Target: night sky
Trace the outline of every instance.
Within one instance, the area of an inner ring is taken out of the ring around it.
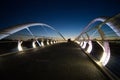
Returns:
[[[4,1],[0,1],[0,29],[1,29],[19,24],[27,23],[32,22],[39,22],[48,24],[55,28],[59,31],[66,37],[74,37],[78,36],[80,32],[89,22],[95,18],[102,16],[113,16],[119,13],[120,13],[120,0],[2,0]]]

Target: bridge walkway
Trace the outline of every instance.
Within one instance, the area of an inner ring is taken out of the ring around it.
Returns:
[[[20,80],[24,79],[29,80],[109,80],[95,65],[81,49],[78,44],[77,44],[73,42],[63,42],[65,43],[60,43],[42,48],[38,48],[25,51],[21,52],[19,52],[0,57],[0,78],[2,78],[2,80]]]

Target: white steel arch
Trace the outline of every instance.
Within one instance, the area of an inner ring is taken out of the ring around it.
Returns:
[[[19,25],[11,27],[1,31],[0,34],[0,40],[12,34],[24,29],[27,29],[32,26],[44,26],[49,28],[53,30],[59,34],[64,40],[66,40],[63,36],[62,34],[52,27],[46,24],[42,23],[27,23],[25,24]]]

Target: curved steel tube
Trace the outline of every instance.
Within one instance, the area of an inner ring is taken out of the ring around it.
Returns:
[[[120,14],[117,15],[111,18],[107,17],[103,17],[97,18],[90,22],[84,29],[81,33],[76,39],[79,40],[80,37],[85,33],[86,33],[87,29],[94,23],[98,21],[99,21],[103,22],[98,25],[94,27],[96,28],[97,27],[98,27],[98,31],[103,41],[101,41],[103,42],[98,44],[101,45],[103,48],[104,52],[102,57],[101,58],[100,63],[101,61],[103,65],[106,65],[108,62],[110,58],[110,50],[109,43],[104,41],[105,40],[105,36],[104,33],[101,28],[104,24],[108,25],[120,38],[120,24],[119,26],[120,21],[119,16],[120,18]]]
[[[120,27],[119,22],[120,24],[120,19],[118,19],[120,16],[120,14],[117,15],[111,18],[109,17],[100,17],[93,20],[85,27],[81,34],[85,32],[92,24],[98,21],[104,22],[99,25],[103,25],[106,24],[117,34],[120,38]]]
[[[26,23],[28,24],[24,24],[11,27],[0,32],[0,40],[14,33],[29,27],[34,26],[44,26],[49,28],[53,30],[59,34],[64,40],[66,40],[63,36],[62,34],[52,27],[46,24],[42,23]]]

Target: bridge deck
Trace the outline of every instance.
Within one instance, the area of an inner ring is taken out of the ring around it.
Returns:
[[[12,54],[5,56],[0,57],[0,78],[4,78],[1,80],[6,80],[10,79],[19,80],[23,79],[32,80],[69,80],[107,80],[106,76],[98,69],[88,57],[84,54],[76,43],[70,42],[72,43],[61,43],[50,46],[43,48],[32,49],[24,52],[20,52],[13,54]]]

